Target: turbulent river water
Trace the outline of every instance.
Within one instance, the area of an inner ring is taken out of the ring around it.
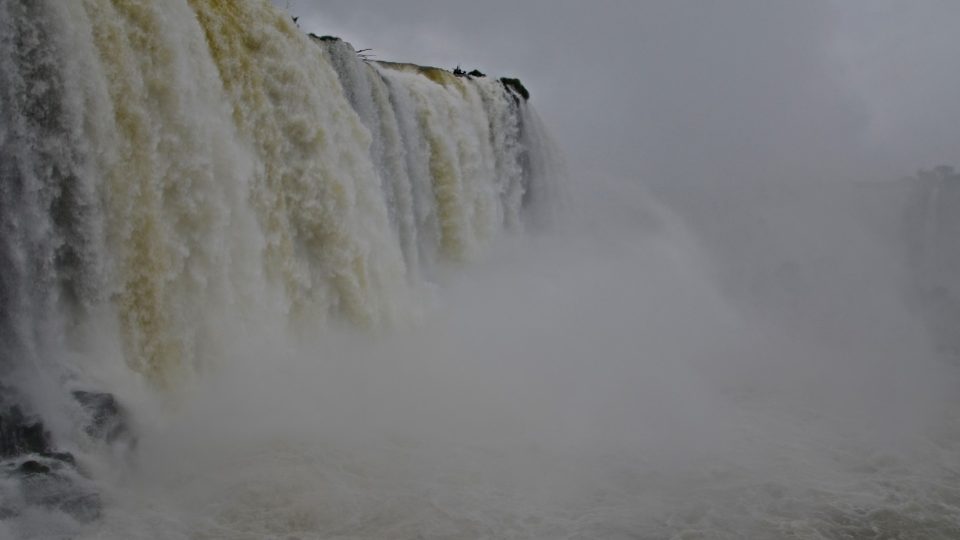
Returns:
[[[871,314],[850,320],[825,301],[828,326],[789,316],[762,316],[728,297],[694,234],[632,181],[584,173],[568,180],[560,156],[519,81],[406,64],[366,61],[341,39],[304,35],[287,14],[263,0],[0,0],[0,437],[0,538],[155,539],[700,538],[960,538],[960,410],[955,369],[939,356],[915,315],[884,294],[869,294]]]

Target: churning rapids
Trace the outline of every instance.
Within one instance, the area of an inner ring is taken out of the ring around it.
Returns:
[[[939,357],[917,315],[901,308],[890,280],[848,293],[844,302],[870,298],[859,318],[838,314],[833,294],[811,295],[801,312],[827,314],[828,324],[793,315],[761,316],[718,285],[712,260],[680,221],[632,183],[598,174],[566,182],[561,160],[519,81],[406,64],[367,61],[342,40],[302,34],[287,14],[263,0],[0,0],[0,538],[153,539],[295,539],[960,538],[960,419],[954,369]],[[790,270],[794,283],[817,271],[801,265]],[[865,236],[833,229],[860,247]]]

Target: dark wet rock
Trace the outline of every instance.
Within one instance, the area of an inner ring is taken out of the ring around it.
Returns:
[[[27,460],[20,465],[17,470],[22,473],[27,474],[45,474],[51,472],[51,468],[35,460]]]
[[[73,464],[44,455],[32,454],[16,459],[12,459],[0,462],[0,469],[5,477],[22,479],[39,475],[47,475],[59,472],[66,472],[72,474],[76,473],[76,468]]]
[[[471,77],[481,78],[486,77],[486,75],[475,68],[474,70],[470,71],[467,75]]]
[[[520,79],[503,77],[500,80],[504,87],[511,91],[516,95],[523,98],[525,100],[529,100],[530,96],[529,92],[520,81]]]
[[[325,42],[341,41],[341,38],[333,36],[326,35],[322,36],[319,36],[313,33],[309,33],[309,37],[313,39]]]
[[[42,454],[51,452],[51,446],[49,435],[39,420],[27,417],[19,406],[14,405],[0,410],[0,458],[9,458],[30,453]]]
[[[91,437],[108,442],[113,442],[128,433],[125,411],[121,408],[112,394],[99,392],[81,391],[73,391],[72,395],[88,415],[89,421],[84,427],[84,431]]]
[[[467,75],[465,71],[463,71],[458,65],[453,71],[453,75],[459,77],[463,77]]]
[[[78,465],[74,455],[57,449],[40,419],[27,414],[12,392],[0,392],[0,478],[4,479],[0,494],[0,520],[19,516],[26,508],[39,507],[64,512],[80,522],[97,520],[102,514],[102,501],[90,480]],[[71,394],[86,415],[83,429],[90,437],[110,443],[122,438],[130,443],[125,412],[112,394],[89,391],[75,391]]]

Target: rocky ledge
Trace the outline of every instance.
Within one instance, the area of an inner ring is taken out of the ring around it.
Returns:
[[[15,399],[15,393],[0,387],[0,520],[15,518],[27,508],[39,507],[62,512],[81,522],[89,522],[99,518],[102,511],[101,499],[92,482],[72,453],[57,449],[49,431],[37,417],[27,413]],[[84,418],[82,428],[91,439],[111,443],[123,440],[132,443],[126,420],[126,414],[111,394],[87,391],[76,391],[71,394]]]

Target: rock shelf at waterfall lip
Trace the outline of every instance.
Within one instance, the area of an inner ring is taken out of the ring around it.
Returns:
[[[530,100],[530,93],[518,78],[511,78],[503,77],[499,80],[505,87],[511,90],[520,96],[525,100]]]
[[[459,78],[474,79],[487,78],[486,74],[475,68],[468,72],[458,66],[452,70],[431,66],[402,62],[368,59],[355,50],[355,52],[365,60],[386,68],[404,71],[413,71],[421,74],[439,84],[444,84],[444,79],[448,76]],[[509,94],[519,100],[530,101],[530,93],[520,79],[515,77],[501,77],[497,79]],[[351,44],[336,36],[326,35],[321,36],[310,32],[308,36],[313,40],[321,44],[342,42],[353,48]]]
[[[338,37],[334,36],[326,35],[320,36],[313,33],[308,34],[310,38],[323,42],[331,42],[342,41],[342,39]]]

